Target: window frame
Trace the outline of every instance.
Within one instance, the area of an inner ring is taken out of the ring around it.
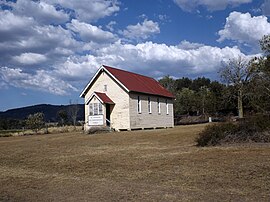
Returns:
[[[101,103],[98,103],[98,115],[103,115],[103,108]]]
[[[93,103],[93,115],[100,115],[98,114],[99,112],[99,107],[98,103]]]
[[[92,116],[94,115],[93,104],[94,103],[89,103],[89,115]]]
[[[90,116],[103,115],[103,107],[101,103],[89,103],[89,114]]]

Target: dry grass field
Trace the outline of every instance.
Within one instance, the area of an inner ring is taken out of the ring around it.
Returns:
[[[194,138],[206,125],[193,125],[176,127],[172,129],[167,129],[87,135],[80,133],[69,133],[29,136],[0,138],[0,201],[270,201],[270,144],[256,144],[201,148],[195,146]]]

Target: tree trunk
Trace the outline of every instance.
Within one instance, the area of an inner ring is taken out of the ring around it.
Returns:
[[[76,131],[76,118],[78,117],[74,117],[73,120],[74,131],[75,129]]]
[[[244,117],[243,112],[243,91],[241,87],[238,91],[238,116],[239,118],[243,118]]]

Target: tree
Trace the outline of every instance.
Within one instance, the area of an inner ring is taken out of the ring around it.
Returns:
[[[176,94],[175,107],[175,113],[178,114],[190,114],[190,112],[194,112],[198,110],[198,100],[196,97],[196,93],[188,88],[184,88]]]
[[[270,101],[269,103],[270,97],[270,35],[265,35],[260,41],[261,48],[264,52],[264,56],[260,57],[257,57],[253,58],[251,64],[256,71],[256,73],[254,77],[250,86],[250,88],[252,92],[250,100],[251,100],[251,105],[257,109],[258,110],[263,112],[270,111]]]
[[[203,87],[209,87],[211,82],[210,79],[203,77],[198,77],[198,78],[193,80],[191,85],[191,89],[195,91],[200,91],[200,88]]]
[[[209,89],[205,86],[201,86],[198,92],[198,97],[200,102],[199,102],[202,115],[204,115],[209,111],[207,106],[209,101],[210,101],[209,96],[210,98],[210,93]]]
[[[57,115],[60,120],[61,127],[62,126],[63,126],[67,120],[68,118],[68,116],[66,110],[62,109],[63,110],[59,110],[57,113]]]
[[[270,35],[265,35],[260,41],[261,49],[265,52],[265,56],[267,57],[261,58],[257,64],[259,64],[259,69],[260,75],[264,81],[264,85],[266,92],[267,90],[268,95],[270,95],[270,60]]]
[[[175,85],[174,87],[175,83],[175,80],[168,75],[166,76],[164,76],[161,80],[160,78],[159,82],[162,86],[168,90],[173,93],[175,90]]]
[[[225,81],[228,85],[232,85],[236,88],[237,94],[237,105],[239,119],[244,117],[243,105],[243,101],[245,90],[246,85],[248,84],[252,77],[254,72],[252,66],[247,60],[239,56],[237,59],[235,58],[228,61],[225,65],[220,71],[220,76],[224,82]]]
[[[77,100],[75,101],[70,100],[69,105],[69,114],[71,118],[74,128],[76,128],[76,124],[78,112],[79,111],[78,102]]]
[[[31,129],[37,133],[38,131],[39,130],[43,128],[45,124],[44,119],[44,114],[42,113],[34,113],[36,114],[31,114],[27,117],[26,122],[26,126],[30,129]]]
[[[210,111],[214,113],[222,110],[223,109],[223,105],[224,93],[225,89],[226,89],[224,84],[222,84],[217,81],[213,81],[210,83],[209,90],[211,94],[212,99],[211,108],[209,105]]]
[[[268,55],[270,54],[270,35],[264,35],[260,41],[259,42],[262,50]]]
[[[186,77],[182,77],[180,80],[180,78],[175,80],[175,87],[177,91],[180,91],[184,88],[190,88],[192,83],[192,80]]]

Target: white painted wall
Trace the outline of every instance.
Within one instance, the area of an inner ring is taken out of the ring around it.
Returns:
[[[129,96],[127,92],[121,87],[105,72],[101,72],[101,73],[93,83],[93,84],[90,88],[85,96],[85,101],[87,101],[94,91],[95,92],[100,92],[105,93],[106,93],[109,98],[115,103],[116,103],[113,107],[111,115],[111,127],[117,129],[128,129],[130,128],[129,109]],[[89,105],[85,105],[85,130],[89,129],[88,123],[89,109]],[[104,89],[104,85],[107,85],[107,91],[105,92]],[[104,118],[106,115],[105,106],[104,109]]]
[[[146,128],[167,127],[173,127],[174,125],[173,108],[173,104],[172,99],[168,98],[161,97],[136,93],[130,93],[130,100],[129,98],[130,106],[130,127],[131,129],[142,128]],[[140,96],[141,102],[141,113],[138,113],[138,96]],[[148,108],[148,97],[150,97],[151,103],[151,112],[153,113],[149,113]],[[157,98],[159,98],[160,102],[160,106],[161,112],[159,115],[158,110]],[[167,98],[168,106],[168,111],[169,113],[167,115],[166,104],[166,100]]]

